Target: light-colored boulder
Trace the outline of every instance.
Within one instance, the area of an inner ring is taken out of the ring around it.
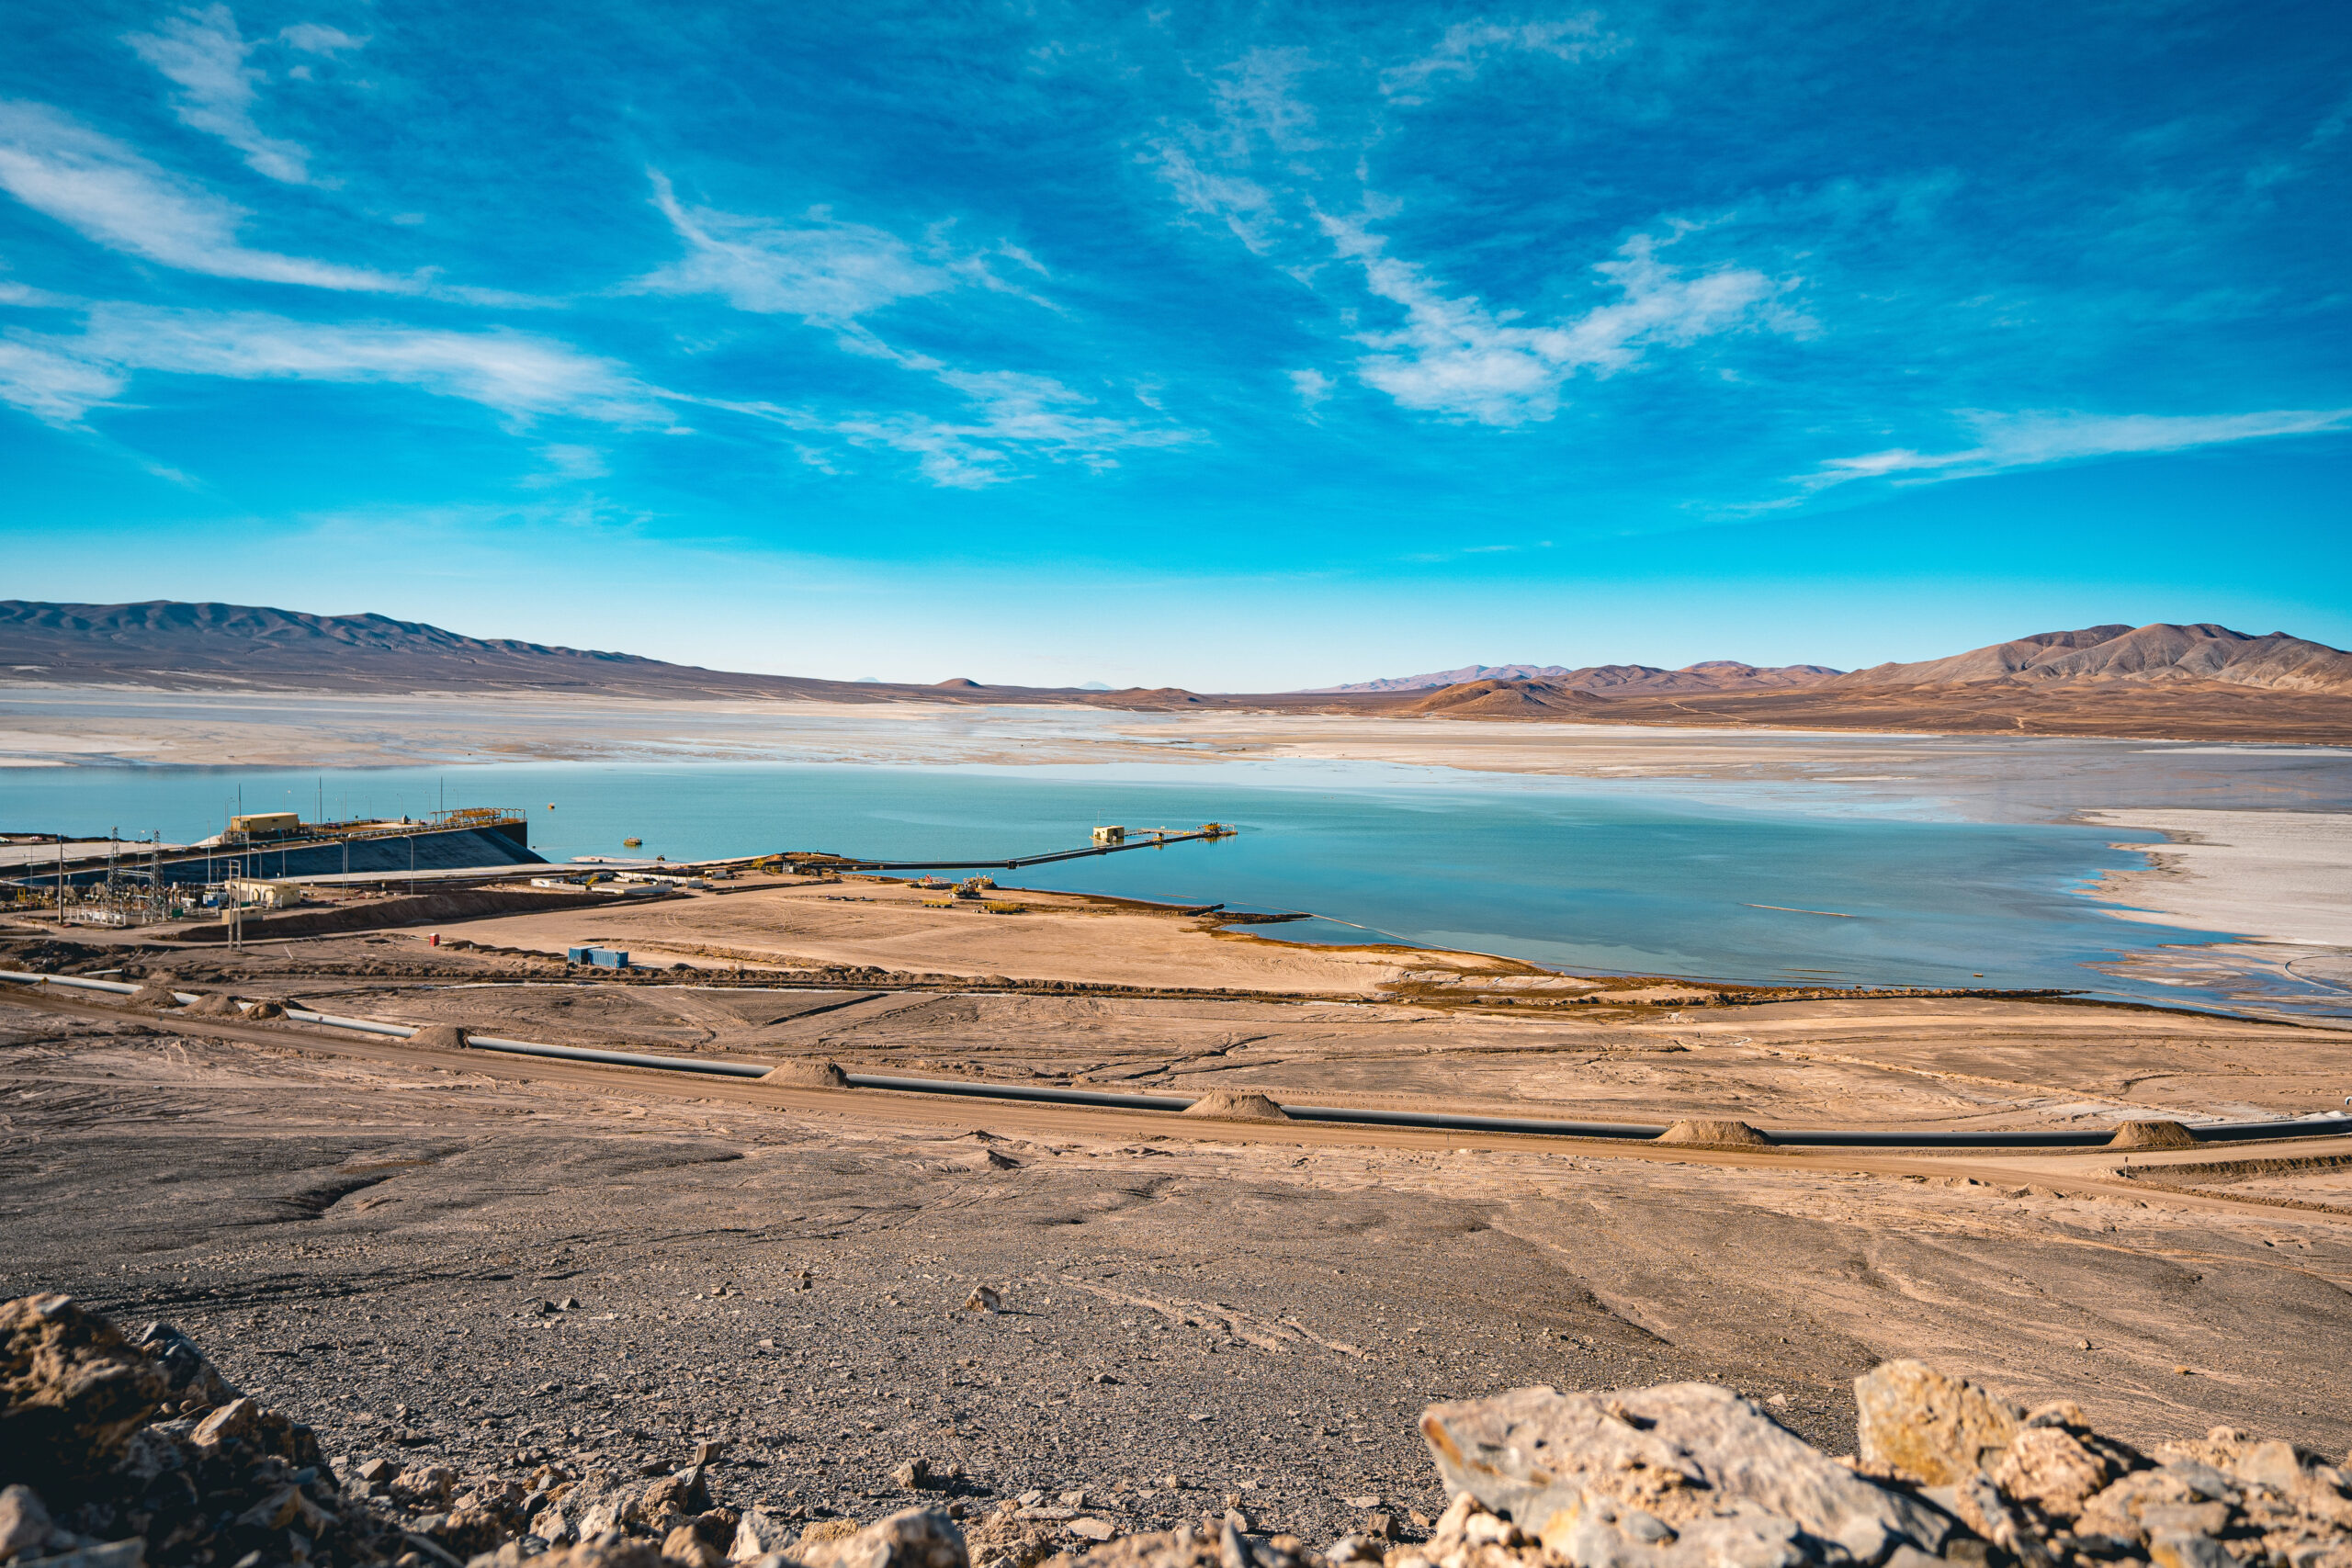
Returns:
[[[895,1513],[842,1539],[804,1545],[791,1555],[806,1568],[968,1568],[967,1548],[959,1529],[943,1507],[916,1507]]]
[[[1913,1359],[1887,1361],[1856,1381],[1860,1461],[1866,1467],[1924,1485],[1940,1486],[1957,1483],[2007,1448],[2018,1430],[2020,1412],[1964,1380],[1949,1377]]]
[[[52,1529],[52,1521],[40,1495],[29,1486],[16,1483],[0,1489],[0,1562],[30,1551],[46,1541]]]
[[[1476,1402],[1431,1406],[1420,1427],[1446,1485],[1557,1551],[1566,1547],[1580,1564],[1615,1550],[1593,1531],[1577,1532],[1589,1519],[1626,1541],[1619,1524],[1635,1510],[1680,1533],[1732,1528],[1701,1520],[1742,1520],[1720,1547],[1742,1563],[1772,1556],[1763,1541],[1786,1536],[1765,1519],[1778,1519],[1841,1546],[1861,1562],[1876,1562],[1905,1540],[1932,1553],[1942,1547],[1950,1524],[1937,1510],[1836,1463],[1733,1390],[1707,1384],[1682,1383],[1608,1393],[1525,1389]],[[1718,1548],[1692,1546],[1695,1563]]]
[[[790,1524],[754,1506],[742,1514],[728,1555],[730,1562],[749,1562],[769,1555],[787,1551],[797,1533]]]
[[[2120,1473],[2059,1426],[2041,1426],[2018,1432],[1991,1470],[1992,1483],[2012,1500],[2030,1503],[2050,1517],[2071,1520],[2079,1516],[2088,1502]]]

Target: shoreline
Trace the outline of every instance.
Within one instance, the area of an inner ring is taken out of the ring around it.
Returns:
[[[2034,987],[2102,990],[2101,973],[2126,981],[2123,991],[2194,989],[2181,1003],[2346,1011],[2336,960],[2352,961],[2352,906],[2325,898],[2330,876],[2352,886],[2352,842],[2335,843],[2322,872],[2298,870],[2303,843],[2234,844],[2216,829],[2276,830],[2290,821],[2352,839],[2352,774],[2335,748],[2244,745],[2167,746],[2106,739],[1904,736],[1282,715],[1107,713],[1090,709],[718,700],[666,707],[637,699],[528,694],[442,697],[0,687],[0,775],[19,781],[17,815],[51,817],[67,808],[141,816],[170,778],[255,772],[345,774],[351,789],[433,794],[435,758],[480,791],[504,768],[674,771],[910,766],[1061,784],[1090,775],[1121,786],[1160,780],[1216,787],[1396,790],[1569,791],[1772,816],[2068,826],[2165,835],[2164,844],[2117,842],[2143,864],[2086,870],[2077,895],[2117,921],[2117,955],[2067,977],[2032,974]],[[2292,802],[2298,811],[2234,811],[2153,802],[2219,799]],[[1341,946],[1233,922],[1272,948],[1331,951]],[[1729,968],[1702,963],[1637,968],[1645,976]],[[1553,971],[1611,975],[1606,960]]]
[[[537,692],[334,693],[0,683],[0,770],[45,767],[352,769],[569,762],[638,765],[679,762],[1166,763],[1309,758],[1439,767],[1472,772],[1605,777],[1689,769],[1697,776],[1811,779],[1805,751],[1836,753],[1838,766],[1903,767],[1974,750],[2000,755],[2022,744],[2127,756],[2141,748],[2321,755],[2352,761],[2352,746],[2308,741],[2109,735],[2008,734],[1928,727],[1819,728],[1619,720],[1542,722],[1229,709],[1171,711],[1017,704],[982,705],[715,697],[675,701]]]
[[[2111,911],[2118,919],[2222,931],[2264,943],[2298,947],[2352,948],[2352,813],[2207,808],[2115,808],[2081,813],[2087,823],[2165,833],[2165,845],[2119,844],[2148,857],[2145,869],[2105,872],[2090,891],[2100,901],[2127,906]]]

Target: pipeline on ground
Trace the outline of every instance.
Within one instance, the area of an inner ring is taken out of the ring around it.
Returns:
[[[1670,1129],[1659,1124],[1503,1117],[1283,1103],[1282,1111],[1293,1121],[1653,1143]],[[1844,1129],[1758,1129],[1773,1146],[1912,1148],[1989,1148],[2091,1147],[2109,1143],[2113,1128],[2080,1130],[1881,1131]],[[1181,1114],[1196,1102],[1192,1097],[1118,1093],[1061,1087],[846,1073],[849,1088],[909,1093]],[[508,1055],[571,1060],[615,1066],[749,1079],[763,1078],[778,1064],[713,1060],[528,1042],[468,1032],[468,1048]],[[2199,1142],[2233,1142],[2352,1134],[2352,1114],[2332,1113],[2307,1119],[2184,1123]],[[404,1041],[419,1032],[417,1027],[288,1008],[287,1020]],[[117,995],[136,994],[137,985],[85,977],[0,971],[0,980],[61,986]],[[195,993],[173,993],[184,1005],[198,999]]]

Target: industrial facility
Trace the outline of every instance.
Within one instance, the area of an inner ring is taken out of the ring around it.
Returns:
[[[277,910],[300,900],[302,880],[364,876],[385,881],[548,863],[528,848],[527,818],[518,810],[469,807],[432,813],[427,818],[304,823],[292,812],[233,816],[225,832],[188,845],[112,838],[74,840],[57,836],[15,835],[0,846],[0,876],[19,899],[28,897],[54,906],[64,924],[121,928],[203,917],[211,911]]]
[[[177,922],[220,922],[214,931],[183,931],[177,940],[238,942],[268,931],[300,934],[347,926],[346,917],[320,906],[390,894],[460,890],[524,880],[539,895],[571,893],[610,897],[702,890],[750,872],[832,880],[844,874],[1002,870],[1233,836],[1229,824],[1208,823],[1193,829],[1094,828],[1087,847],[992,861],[889,861],[800,851],[676,863],[579,855],[565,873],[528,874],[550,863],[529,848],[527,817],[518,809],[465,807],[434,812],[428,818],[307,822],[292,812],[235,814],[223,832],[193,843],[167,844],[159,840],[71,839],[57,834],[0,833],[0,897],[51,909],[60,925],[122,929]],[[1020,913],[1020,904],[983,897],[996,884],[984,874],[952,884],[926,874],[921,886],[953,889],[941,905],[975,904],[991,913]],[[625,954],[586,962],[627,968]]]

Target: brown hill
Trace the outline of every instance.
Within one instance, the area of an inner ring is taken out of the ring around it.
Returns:
[[[1536,681],[1488,679],[1452,685],[1385,711],[1398,716],[1542,717],[1548,718],[1589,715],[1601,705],[1597,698],[1554,684]]]
[[[2031,636],[1936,660],[1876,666],[1843,675],[1825,684],[1838,688],[1893,688],[1999,682],[2168,683],[2211,682],[2290,691],[2352,694],[2352,654],[2278,632],[2256,637],[2213,624],[2179,625],[2157,623],[2134,628],[2119,625]]]

